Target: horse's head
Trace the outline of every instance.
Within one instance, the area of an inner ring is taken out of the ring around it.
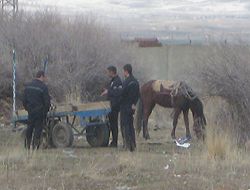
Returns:
[[[204,140],[205,138],[205,133],[206,119],[204,115],[203,109],[203,105],[199,98],[195,98],[195,99],[191,101],[190,106],[191,112],[192,110],[194,120],[193,129],[198,139],[200,139]]]
[[[199,139],[205,140],[205,124],[206,126],[205,118],[199,117],[194,117],[194,120],[193,129],[198,139],[201,140]]]

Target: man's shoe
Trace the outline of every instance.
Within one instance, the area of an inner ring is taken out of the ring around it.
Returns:
[[[129,148],[130,152],[134,152],[135,151],[135,147],[134,146],[130,146],[130,150]]]
[[[117,143],[116,143],[112,141],[109,146],[110,147],[117,148]]]
[[[129,147],[130,152],[134,152],[136,148],[136,144],[135,143],[131,143]]]

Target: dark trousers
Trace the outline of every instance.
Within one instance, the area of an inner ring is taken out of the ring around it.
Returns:
[[[38,149],[40,144],[40,140],[44,124],[45,119],[43,115],[37,114],[29,114],[28,123],[28,127],[26,133],[26,138],[25,147],[28,149],[30,149],[31,143],[33,149]]]
[[[135,132],[133,122],[133,112],[131,106],[123,106],[125,107],[121,107],[120,113],[121,125],[121,130],[123,138],[123,144],[125,148],[131,150],[129,151],[134,151],[134,150],[136,147]]]
[[[112,135],[112,143],[113,145],[117,145],[118,139],[118,121],[119,109],[112,109],[108,116],[109,117],[110,127]]]

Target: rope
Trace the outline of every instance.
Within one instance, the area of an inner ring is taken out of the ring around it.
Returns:
[[[178,95],[182,95],[186,97],[188,99],[192,101],[193,100],[197,98],[197,96],[194,92],[191,87],[190,87],[184,82],[177,82],[173,85],[173,89],[170,94],[172,98]]]

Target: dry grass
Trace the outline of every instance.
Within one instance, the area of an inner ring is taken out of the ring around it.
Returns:
[[[234,152],[234,150],[237,150],[236,144],[233,142],[232,141],[233,138],[229,134],[229,132],[225,131],[217,130],[220,129],[219,126],[215,126],[213,127],[207,127],[207,131],[206,146],[208,152],[208,156],[214,159],[222,159],[222,160],[232,156],[232,155]]]
[[[138,137],[138,148],[135,153],[125,152],[120,148],[118,150],[107,148],[91,148],[84,142],[75,142],[75,148],[66,150],[60,149],[40,150],[30,155],[24,150],[17,134],[13,134],[8,132],[1,132],[0,161],[0,184],[1,189],[61,189],[126,189],[178,189],[182,190],[197,189],[246,189],[250,188],[249,177],[248,171],[250,167],[249,153],[237,149],[232,144],[230,138],[226,135],[222,135],[216,132],[215,127],[210,127],[207,136],[207,142],[204,144],[198,144],[192,141],[190,149],[181,149],[176,147],[167,137],[170,133],[169,128],[162,128],[157,131],[151,131],[152,136],[152,140],[147,142]]]

